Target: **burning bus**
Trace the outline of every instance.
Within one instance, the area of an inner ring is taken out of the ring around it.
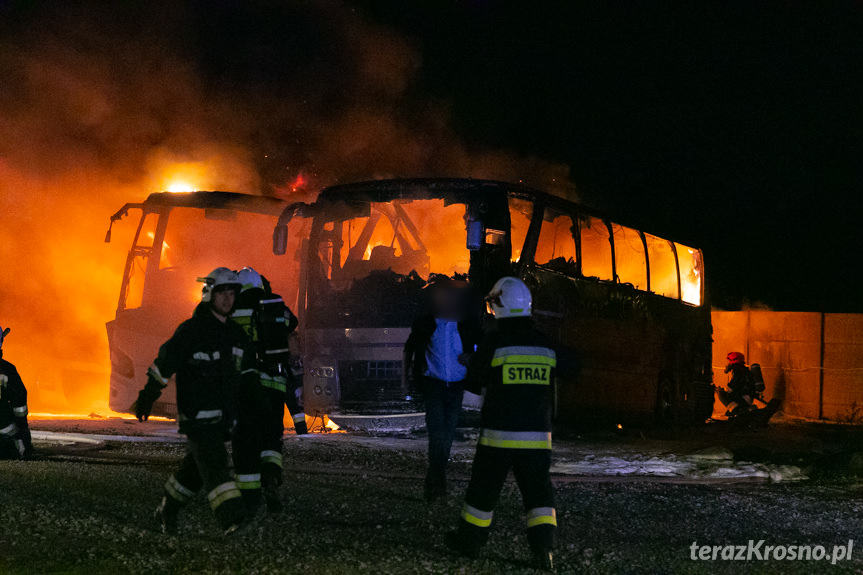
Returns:
[[[556,385],[558,421],[564,425],[580,422],[646,423],[658,421],[699,422],[710,416],[713,404],[710,309],[704,303],[704,270],[701,250],[623,225],[573,202],[525,187],[492,181],[454,179],[372,181],[324,188],[314,203],[287,205],[273,233],[273,253],[285,255],[296,228],[310,226],[300,254],[297,311],[302,323],[305,412],[327,413],[338,423],[340,417],[367,417],[385,426],[388,418],[421,413],[421,399],[402,383],[402,354],[412,321],[421,311],[421,291],[433,274],[460,275],[485,293],[502,275],[517,275],[530,286],[534,295],[534,316],[539,326],[579,359],[578,373]]]
[[[158,348],[201,299],[197,278],[222,265],[237,269],[249,265],[262,271],[301,319],[302,356],[298,353],[296,371],[302,370],[306,414],[332,416],[336,422],[365,417],[364,428],[420,423],[423,399],[402,378],[402,355],[412,322],[422,311],[422,289],[434,274],[464,277],[482,293],[504,274],[523,278],[534,293],[534,315],[539,326],[578,358],[579,370],[556,386],[558,422],[646,423],[654,421],[701,422],[709,416],[713,405],[710,310],[704,301],[704,274],[701,250],[622,225],[578,204],[527,187],[491,181],[455,179],[373,181],[325,188],[313,203],[288,203],[280,199],[223,192],[152,193],[144,202],[127,204],[111,217],[111,225],[135,211],[141,211],[125,265],[115,318],[107,324],[111,364],[109,406],[116,411],[129,412]],[[176,416],[174,388],[170,385],[154,408],[154,414]]]
[[[221,192],[152,193],[144,202],[127,204],[111,217],[111,226],[133,212],[141,212],[126,261],[115,318],[107,323],[111,367],[109,405],[114,411],[130,413],[138,392],[146,383],[147,369],[157,354],[159,346],[168,339],[179,324],[190,316],[201,296],[201,284],[195,281],[220,265],[239,269],[248,265],[260,270],[269,278],[274,291],[282,295],[290,307],[297,298],[298,263],[288,258],[276,258],[271,251],[272,230],[287,203],[276,198]],[[176,392],[172,381],[154,407],[153,414],[176,418]],[[294,237],[292,245],[299,247],[299,237]],[[296,235],[305,231],[297,225]],[[110,226],[105,240],[110,242]]]

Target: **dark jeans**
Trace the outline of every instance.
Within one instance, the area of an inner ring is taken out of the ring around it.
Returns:
[[[462,404],[464,389],[463,382],[456,382],[448,383],[427,376],[424,380],[424,393],[426,412],[425,417],[429,443],[429,466],[426,481],[426,486],[435,490],[445,489],[446,482],[445,473],[453,439]]]

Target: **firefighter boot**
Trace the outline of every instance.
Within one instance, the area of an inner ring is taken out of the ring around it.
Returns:
[[[263,505],[262,496],[262,491],[259,487],[258,489],[247,489],[241,490],[242,497],[246,512],[246,517],[252,519],[256,518],[261,510]]]
[[[551,550],[543,548],[537,548],[533,550],[533,565],[535,569],[542,571],[548,571],[546,572],[554,571],[553,558],[553,554]]]
[[[168,495],[164,495],[160,504],[156,509],[153,516],[160,525],[162,533],[170,535],[176,535],[178,530],[178,516],[181,505]]]
[[[451,531],[445,534],[444,542],[449,549],[460,555],[468,558],[475,559],[479,557],[481,548],[480,546],[469,542],[459,531]]]
[[[284,507],[278,492],[278,483],[273,477],[267,477],[262,480],[263,486],[263,493],[268,513],[273,514],[281,513],[283,511]]]

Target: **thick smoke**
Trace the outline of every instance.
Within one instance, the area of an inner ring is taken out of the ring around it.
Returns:
[[[277,195],[316,190],[331,183],[383,177],[444,176],[492,178],[560,188],[568,184],[568,168],[504,152],[471,150],[459,141],[444,103],[425,99],[416,86],[423,56],[410,41],[369,22],[339,3],[236,3],[64,2],[43,4],[22,3],[0,8],[0,279],[0,325],[14,329],[3,348],[7,358],[17,363],[34,396],[35,408],[51,409],[48,391],[57,387],[60,376],[80,382],[79,407],[106,395],[108,362],[104,323],[113,317],[130,230],[115,229],[113,244],[102,243],[109,215],[127,201],[139,201],[179,180],[192,187]]]

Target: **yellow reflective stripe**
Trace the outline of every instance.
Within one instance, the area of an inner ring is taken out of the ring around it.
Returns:
[[[286,381],[285,377],[272,377],[262,373],[261,372],[259,381],[262,386],[276,390],[285,393],[287,388]]]
[[[473,525],[484,528],[490,526],[492,520],[493,512],[488,512],[480,510],[465,503],[462,508],[461,517],[467,522]]]
[[[492,367],[498,367],[507,364],[511,364],[515,363],[526,364],[545,365],[555,367],[556,365],[556,358],[542,355],[507,355],[493,358],[491,364]]]
[[[230,481],[222,484],[216,487],[208,493],[208,499],[213,510],[214,510],[227,500],[243,497],[234,481]]]
[[[527,526],[529,528],[544,524],[549,524],[555,526],[557,525],[556,518],[556,510],[552,507],[542,507],[538,508],[534,508],[528,511]]]
[[[262,463],[271,463],[276,465],[281,468],[283,464],[282,461],[282,455],[280,452],[272,450],[263,450],[260,455]]]
[[[172,475],[171,475],[163,488],[176,500],[182,503],[187,501],[193,497],[195,493],[184,486]]]
[[[554,367],[556,364],[556,355],[554,350],[545,347],[535,346],[508,346],[497,348],[494,353],[491,365],[495,367],[508,363],[520,363],[531,362]]]
[[[551,432],[518,432],[487,429],[482,429],[478,444],[490,447],[516,449],[552,449]]]
[[[261,473],[255,474],[238,474],[236,477],[236,481],[237,487],[241,490],[246,490],[259,489],[261,486]]]

